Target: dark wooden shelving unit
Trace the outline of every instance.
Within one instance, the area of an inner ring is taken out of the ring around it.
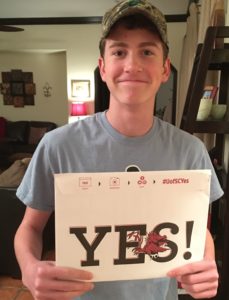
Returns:
[[[195,133],[206,133],[225,134],[229,134],[229,122],[227,121],[217,121],[213,120],[215,121],[195,121],[194,127],[193,129]]]
[[[224,43],[224,39],[229,37],[229,26],[215,27],[212,26],[207,28],[205,39],[203,43],[198,45],[192,71],[182,118],[180,128],[190,133],[208,133],[215,134],[215,154],[218,162],[218,166],[222,168],[224,164],[225,142],[227,133],[229,135],[229,108],[227,112],[223,120],[215,120],[197,121],[197,115],[205,84],[208,71],[217,70],[220,72],[219,93],[218,103],[225,104],[229,107],[229,45]],[[225,170],[221,170],[222,180],[222,186],[225,193],[223,197],[212,205],[212,223],[211,230],[215,238],[216,258],[220,275],[218,294],[214,299],[217,300],[229,300],[229,286],[228,282],[229,276],[229,175]],[[219,207],[223,208],[223,217],[219,215]],[[189,296],[182,296],[181,299],[193,299]],[[227,161],[228,169],[229,171],[229,164]]]

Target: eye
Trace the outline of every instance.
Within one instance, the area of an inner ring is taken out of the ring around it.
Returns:
[[[149,56],[153,55],[153,52],[151,50],[147,49],[146,49],[144,50],[143,51],[143,55],[145,56]]]
[[[117,57],[123,57],[125,54],[126,53],[122,50],[117,50],[112,53],[112,54]]]

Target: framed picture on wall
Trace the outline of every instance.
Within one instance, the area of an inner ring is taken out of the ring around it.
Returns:
[[[1,72],[2,78],[2,83],[0,83],[0,92],[3,96],[3,104],[6,105],[12,105],[15,107],[23,107],[26,105],[33,105],[35,104],[34,100],[34,96],[36,93],[36,85],[33,81],[33,73],[31,72],[24,72],[21,70],[12,70],[9,72]]]
[[[90,80],[71,80],[71,93],[72,97],[75,97],[81,99],[89,98],[90,96]]]
[[[22,82],[12,82],[11,85],[11,94],[14,96],[23,96],[24,94],[24,83]]]

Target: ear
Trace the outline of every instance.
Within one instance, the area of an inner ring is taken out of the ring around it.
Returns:
[[[104,82],[106,81],[105,76],[106,78],[105,73],[105,65],[104,58],[100,57],[99,58],[98,62],[100,73],[100,75],[102,79]]]
[[[163,83],[167,82],[167,81],[169,78],[171,71],[170,60],[171,59],[167,58],[164,63],[163,69],[162,80]]]

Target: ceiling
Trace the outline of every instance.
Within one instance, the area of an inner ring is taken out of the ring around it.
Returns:
[[[0,18],[36,18],[59,17],[81,17],[102,16],[106,10],[113,6],[119,1],[117,0],[51,0],[0,0]],[[152,3],[156,6],[166,15],[183,15],[187,13],[188,4],[191,0],[152,0]]]

